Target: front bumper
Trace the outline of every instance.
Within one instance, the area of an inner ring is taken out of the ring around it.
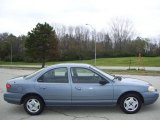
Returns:
[[[3,97],[5,98],[3,99],[9,103],[14,104],[21,104],[21,99],[23,95],[23,94],[18,93],[14,93],[7,92],[5,93],[4,93]]]
[[[144,105],[147,105],[152,104],[158,99],[159,95],[160,94],[156,91],[154,92],[146,92],[142,94],[144,99]]]

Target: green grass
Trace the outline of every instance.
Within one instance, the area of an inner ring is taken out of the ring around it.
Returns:
[[[121,58],[102,58],[97,60],[97,64],[99,65],[110,66],[129,66],[130,62],[131,59],[131,66],[160,66],[160,57],[144,57],[140,59],[137,57],[123,57]]]
[[[131,59],[131,66],[160,66],[160,57],[143,57],[140,59],[137,57],[121,57],[119,58],[101,58],[97,59],[96,64],[98,66],[129,66],[130,62]],[[48,62],[45,64],[49,65],[59,63],[64,63],[68,62],[73,63],[86,63],[94,65],[94,59],[92,60],[84,60],[68,61],[62,61],[52,62]],[[32,63],[18,62],[14,62],[11,64],[16,65],[41,65],[41,63]],[[10,65],[10,62],[6,62],[0,61],[0,65]]]

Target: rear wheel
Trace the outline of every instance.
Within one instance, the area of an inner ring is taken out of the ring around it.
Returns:
[[[44,104],[42,100],[42,99],[37,96],[29,96],[25,98],[24,103],[24,108],[27,113],[31,115],[36,115],[40,114],[43,110],[44,108]]]
[[[124,96],[123,96],[120,101],[120,107],[122,110],[123,111],[126,113],[131,114],[136,113],[140,110],[142,103],[141,99],[140,99],[139,95],[135,94],[128,94]]]

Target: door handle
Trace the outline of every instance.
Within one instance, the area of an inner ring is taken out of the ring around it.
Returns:
[[[81,87],[75,87],[75,89],[80,90],[81,90]]]
[[[47,88],[45,87],[40,87],[40,89],[45,90]]]

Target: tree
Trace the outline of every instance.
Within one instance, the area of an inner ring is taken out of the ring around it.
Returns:
[[[125,44],[126,44],[128,40],[131,40],[134,34],[133,26],[131,21],[129,19],[117,18],[115,19],[113,19],[112,23],[110,25],[110,34],[114,42],[114,46],[115,50],[117,53],[118,55],[119,53],[121,57],[123,51],[127,51],[122,49],[125,48]]]
[[[18,51],[15,51],[15,49],[18,49],[16,45],[15,47],[15,44],[17,41],[16,35],[15,37],[13,34],[4,33],[0,35],[0,59],[7,61],[11,61],[12,63],[12,58],[15,62],[15,53],[18,54]]]
[[[28,35],[25,43],[26,51],[27,55],[33,59],[34,61],[34,59],[38,61],[42,62],[42,69],[45,65],[45,62],[47,58],[51,58],[50,59],[54,57],[55,56],[56,56],[58,50],[57,48],[58,42],[56,34],[52,27],[47,23],[42,24],[38,23],[35,28],[32,28],[34,29],[30,31],[32,32],[28,32]]]

